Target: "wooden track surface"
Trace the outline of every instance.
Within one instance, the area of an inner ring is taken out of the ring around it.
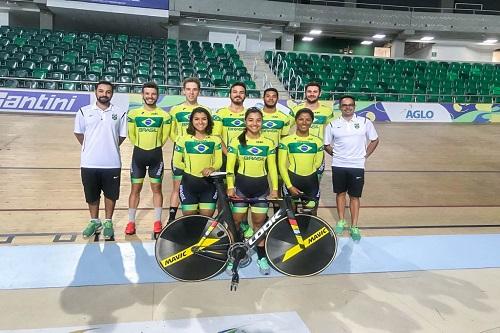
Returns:
[[[398,235],[402,234],[500,232],[500,156],[498,148],[500,129],[497,125],[431,124],[420,123],[406,124],[376,123],[381,143],[367,163],[365,188],[361,204],[360,226],[364,229],[363,235]],[[0,242],[15,244],[51,243],[55,241],[84,241],[79,234],[88,220],[87,206],[84,200],[79,168],[80,147],[73,133],[74,117],[0,114],[0,175],[3,183],[0,189]],[[153,218],[152,197],[146,182],[143,190],[137,218],[138,236],[124,238],[123,230],[127,220],[127,202],[129,191],[129,167],[132,147],[126,140],[122,147],[122,159],[123,163],[121,193],[114,219],[118,240],[150,239]],[[321,185],[322,195],[319,214],[332,224],[336,221],[335,201],[331,186],[331,172],[327,166]],[[173,144],[169,142],[164,149],[164,157],[167,168],[164,179],[164,207],[168,206],[171,184],[169,164]]]

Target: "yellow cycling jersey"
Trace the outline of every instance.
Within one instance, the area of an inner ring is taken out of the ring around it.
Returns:
[[[247,143],[244,147],[237,138],[232,139],[228,149],[228,153],[226,170],[228,174],[227,177],[227,185],[229,189],[234,188],[234,179],[236,161],[238,161],[238,174],[239,174],[249,177],[262,177],[268,175],[271,181],[272,190],[278,190],[278,180],[276,164],[275,147],[274,142],[261,136],[259,139],[247,139]]]
[[[323,141],[324,133],[324,128],[334,117],[332,108],[327,106],[320,103],[319,107],[313,110],[314,116],[314,120],[311,126],[309,131],[311,135],[314,135],[318,137]],[[301,109],[307,107],[304,102],[294,107],[292,111],[294,115]]]
[[[202,139],[198,139],[191,135],[187,134],[177,138],[175,149],[173,155],[173,166],[184,171],[184,172],[197,177],[203,177],[202,170],[210,167],[219,170],[222,164],[222,149],[220,137],[209,135]]]
[[[201,107],[209,111],[211,109],[203,105],[189,105],[185,103],[181,103],[172,107],[169,112],[172,118],[172,124],[170,133],[170,137],[173,142],[179,137],[187,134],[186,130],[189,124],[190,116],[194,108]]]
[[[133,145],[144,150],[151,150],[158,147],[162,147],[166,142],[170,134],[171,122],[171,115],[159,107],[152,111],[148,111],[142,107],[136,109],[130,110],[127,115],[128,119],[128,136]]]
[[[316,136],[312,135],[305,137],[298,136],[297,134],[293,134],[282,139],[279,145],[278,157],[279,171],[287,189],[292,186],[288,172],[288,170],[300,176],[308,176],[316,172],[321,167],[324,156],[323,152],[324,148],[323,141]]]
[[[221,137],[223,142],[226,146],[230,144],[231,140],[236,137],[244,130],[245,126],[245,111],[239,112],[234,112],[229,109],[229,107],[218,109],[213,116],[214,126],[212,133]]]
[[[278,110],[272,113],[263,112],[262,128],[261,132],[263,136],[267,138],[272,140],[277,147],[281,138],[289,134],[291,121],[291,117],[282,112]]]

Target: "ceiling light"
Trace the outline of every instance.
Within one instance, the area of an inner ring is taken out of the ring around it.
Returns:
[[[320,35],[322,32],[322,30],[314,29],[313,28],[310,32],[311,35]]]
[[[374,42],[373,41],[365,40],[367,41],[362,41],[361,44],[364,45],[370,45]]]
[[[302,41],[309,42],[315,39],[312,37],[306,36],[302,38]]]
[[[492,39],[487,39],[482,42],[485,44],[494,44],[498,42],[498,40],[496,39],[490,38]]]
[[[420,41],[432,41],[434,38],[435,37],[429,36],[425,36],[421,38]]]
[[[377,39],[382,39],[386,37],[386,35],[384,34],[376,34],[372,36],[372,38]]]

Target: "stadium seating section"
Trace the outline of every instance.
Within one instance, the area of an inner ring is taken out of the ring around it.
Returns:
[[[353,95],[359,100],[373,100],[415,102],[434,102],[483,103],[500,102],[500,64],[413,60],[409,59],[393,59],[326,54],[312,54],[276,51],[266,51],[263,57],[287,89],[300,92],[292,93],[292,97],[303,98],[304,85],[312,80],[322,84],[322,92],[321,99],[331,99],[346,93]],[[296,78],[300,76],[302,82]]]
[[[94,89],[92,82],[106,80],[117,83],[117,92],[140,92],[142,83],[154,80],[160,87],[161,93],[180,94],[180,87],[183,79],[194,76],[200,78],[202,89],[201,94],[205,96],[227,96],[229,86],[235,81],[243,81],[250,87],[249,96],[259,97],[259,92],[255,90],[255,84],[232,44],[226,44],[181,40],[142,38],[133,36],[97,33],[77,33],[47,30],[39,30],[1,26],[0,31],[0,86],[14,88],[77,90],[89,91]]]

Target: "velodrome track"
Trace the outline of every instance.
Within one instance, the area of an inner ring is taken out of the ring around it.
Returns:
[[[57,326],[63,331],[98,327],[99,331],[131,332],[137,327],[156,329],[160,327],[189,331],[210,327],[205,318],[221,322],[235,315],[258,314],[278,320],[285,313],[312,332],[355,331],[462,332],[487,331],[500,326],[500,287],[494,283],[500,273],[500,260],[495,246],[500,227],[500,154],[496,153],[500,135],[497,125],[376,123],[382,143],[368,162],[360,222],[364,238],[356,245],[347,238],[341,239],[338,256],[326,275],[305,279],[292,279],[275,275],[271,278],[261,278],[250,269],[236,296],[228,292],[228,281],[218,280],[195,284],[183,284],[160,278],[138,280],[137,267],[145,267],[154,274],[151,246],[152,201],[150,193],[144,189],[138,216],[138,236],[125,238],[122,233],[127,220],[128,175],[131,147],[127,140],[122,147],[123,172],[121,194],[114,220],[118,245],[90,244],[81,238],[80,233],[88,218],[79,176],[79,146],[73,135],[73,117],[2,114],[0,118],[0,173],[2,180],[0,191],[0,236],[3,274],[1,279],[0,330],[44,328],[54,333]],[[331,192],[331,173],[327,170],[323,178],[320,215],[333,224],[336,218],[334,197]],[[168,170],[163,184],[166,203],[169,195],[170,179]],[[97,274],[92,270],[101,270],[111,264],[110,274]],[[171,153],[170,142],[164,149],[167,166]],[[67,269],[56,259],[68,258]],[[131,249],[141,248],[142,257]],[[64,256],[47,255],[60,251]],[[31,320],[23,319],[28,310]]]

